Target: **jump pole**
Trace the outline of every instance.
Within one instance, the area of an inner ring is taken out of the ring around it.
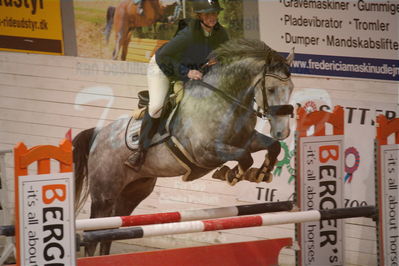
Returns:
[[[244,205],[225,207],[205,209],[180,211],[172,212],[138,215],[114,217],[76,220],[76,230],[90,230],[107,229],[123,227],[156,224],[190,221],[217,218],[237,216],[248,215],[271,212],[288,211],[292,210],[294,204],[288,200],[283,202],[269,203],[264,203]]]
[[[293,202],[289,201],[284,201],[280,202],[263,203],[214,208],[205,209],[189,210],[172,212],[149,214],[126,216],[108,217],[104,218],[84,219],[76,220],[76,231],[91,230],[111,229],[123,227],[156,224],[179,222],[220,218],[225,217],[229,217],[273,212],[288,211],[293,210]],[[14,226],[10,225],[0,226],[0,235],[9,236],[14,236]]]
[[[152,236],[161,236],[166,235],[223,230],[239,228],[263,226],[283,224],[298,223],[336,219],[341,219],[357,217],[369,217],[373,218],[376,214],[376,210],[374,206],[366,206],[364,207],[342,208],[338,209],[305,211],[301,212],[282,212],[248,216],[217,219],[198,221],[193,221],[173,223],[163,224],[149,225],[119,229],[113,229],[88,232],[84,232],[81,237],[80,244],[83,245],[90,242],[107,241],[142,238]]]

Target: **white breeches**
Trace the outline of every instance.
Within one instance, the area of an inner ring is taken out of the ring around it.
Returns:
[[[147,73],[147,78],[149,94],[149,115],[153,118],[160,118],[162,110],[169,88],[169,80],[165,74],[162,71],[157,64],[155,60],[155,54],[151,59],[148,66]]]

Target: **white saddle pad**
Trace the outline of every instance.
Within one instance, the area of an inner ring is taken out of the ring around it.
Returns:
[[[132,117],[128,123],[125,136],[125,141],[128,148],[134,150],[138,149],[139,137],[140,130],[142,122],[142,120],[136,120],[133,118]]]

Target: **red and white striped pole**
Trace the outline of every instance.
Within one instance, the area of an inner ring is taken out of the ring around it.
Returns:
[[[248,215],[271,212],[288,211],[293,210],[293,203],[290,201],[281,201],[283,202],[262,203],[215,208],[179,211],[180,212],[172,212],[149,214],[126,216],[111,217],[76,220],[76,230],[96,230],[117,228],[121,227],[145,225],[177,222],[199,220]],[[0,235],[9,236],[15,235],[14,226],[10,225],[0,226]]]
[[[140,238],[151,236],[159,236],[171,234],[178,234],[200,232],[259,226],[294,223],[298,223],[314,221],[338,219],[358,217],[374,217],[376,213],[375,206],[366,206],[362,207],[347,208],[324,210],[315,210],[299,212],[282,212],[272,213],[250,216],[216,219],[200,221],[194,221],[163,224],[149,225],[119,229],[114,229],[86,232],[83,233],[83,240],[81,244],[92,242]]]
[[[139,215],[112,217],[88,219],[76,220],[76,230],[93,230],[117,228],[122,227],[143,225],[167,223],[200,220],[225,217],[239,216],[271,212],[288,211],[292,210],[294,204],[290,201],[282,201],[284,202],[263,203],[215,208],[192,210],[188,210],[176,212],[159,213]]]

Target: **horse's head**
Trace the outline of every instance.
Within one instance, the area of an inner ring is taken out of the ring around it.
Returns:
[[[290,96],[293,90],[293,84],[291,80],[291,76],[289,70],[289,65],[291,64],[294,57],[294,53],[292,50],[286,59],[282,57],[274,51],[270,50],[270,55],[266,55],[266,61],[263,67],[263,71],[254,80],[255,84],[255,99],[257,104],[264,116],[269,120],[271,128],[271,132],[272,137],[281,140],[287,138],[290,133],[289,122],[290,116],[293,111],[293,106],[289,104]]]
[[[289,68],[294,56],[293,50],[286,59],[260,40],[235,39],[227,42],[212,53],[211,57],[216,59],[222,67],[222,77],[220,81],[219,88],[234,96],[248,106],[252,105],[254,97],[261,114],[269,120],[271,125],[271,137],[281,140],[286,138],[290,135],[289,120],[294,108],[288,103],[293,89]]]

